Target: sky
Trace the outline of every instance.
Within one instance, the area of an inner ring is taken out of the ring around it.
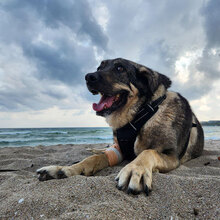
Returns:
[[[107,126],[104,118],[95,115],[91,104],[98,101],[100,97],[91,95],[86,88],[85,79],[86,73],[95,71],[101,60],[122,57],[142,64],[168,76],[173,81],[170,90],[179,92],[188,99],[194,112],[201,121],[220,119],[220,0],[186,0],[182,1],[170,0],[122,0],[103,1],[99,0],[43,0],[39,1],[33,0],[0,0],[0,127],[5,128],[28,127],[86,127]]]

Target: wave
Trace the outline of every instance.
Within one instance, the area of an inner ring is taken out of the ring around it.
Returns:
[[[1,132],[0,130],[0,135],[13,135],[26,134],[30,133],[30,131],[15,131]]]
[[[52,134],[56,135],[63,134],[68,134],[68,132],[62,131],[46,131],[41,133],[46,134]]]
[[[113,139],[112,132],[110,128],[33,128],[29,129],[0,129],[0,147],[26,146],[48,145],[61,144],[82,144],[105,143],[112,143]]]
[[[215,136],[211,136],[209,137],[205,137],[205,140],[220,140],[220,137]]]
[[[51,139],[45,140],[47,139],[41,140],[21,141],[0,141],[0,147],[9,147],[26,146],[33,146],[42,145],[49,146],[47,145],[65,144],[87,144],[104,143],[112,143],[113,141],[113,139],[111,138],[105,138],[107,139],[99,138],[93,138],[89,139],[81,139],[63,140]]]

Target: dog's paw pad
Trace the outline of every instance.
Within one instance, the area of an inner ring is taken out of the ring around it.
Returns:
[[[35,172],[37,172],[39,181],[44,181],[54,179],[54,177],[50,175],[48,171],[44,169],[40,169]]]

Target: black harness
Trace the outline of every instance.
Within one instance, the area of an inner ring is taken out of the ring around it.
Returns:
[[[116,130],[117,138],[120,149],[125,160],[129,160],[129,161],[133,160],[136,156],[134,152],[134,143],[139,132],[142,126],[157,112],[158,108],[159,105],[166,99],[166,95],[165,95],[155,100],[151,105],[145,103],[138,113],[136,115],[134,119],[130,122],[124,126]]]
[[[122,153],[124,159],[129,161],[133,160],[136,156],[134,152],[134,143],[139,132],[142,126],[157,112],[158,108],[159,105],[166,99],[166,95],[165,95],[155,100],[151,105],[149,104],[144,104],[140,111],[137,114],[133,120],[124,126],[116,130],[117,137],[118,143]],[[190,137],[191,129],[190,130],[187,139],[187,140],[182,151],[179,156],[179,159],[181,159],[185,153],[186,152]],[[192,127],[197,127],[196,123],[192,123]]]

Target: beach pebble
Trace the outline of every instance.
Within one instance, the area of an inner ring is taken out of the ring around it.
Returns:
[[[199,213],[199,210],[196,208],[195,209],[194,207],[193,212],[196,217]]]
[[[25,198],[21,198],[18,202],[19,204],[23,203],[24,199]]]

